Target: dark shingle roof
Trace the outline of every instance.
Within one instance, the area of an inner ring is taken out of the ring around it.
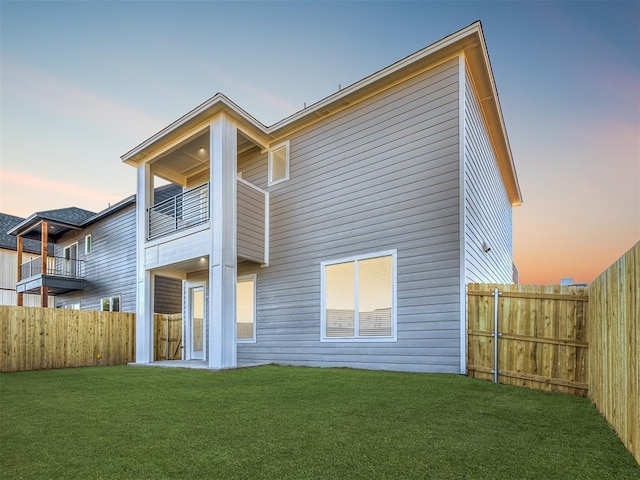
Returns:
[[[180,194],[183,190],[180,185],[168,184],[163,186],[155,188],[154,191],[154,203],[159,203],[165,200]]]
[[[87,219],[95,215],[95,212],[93,212],[76,207],[65,208],[45,211],[37,212],[35,215],[41,218],[65,223],[78,226],[82,224]]]
[[[10,229],[25,220],[23,218],[3,213],[0,213],[0,248],[13,250],[17,250],[17,238],[14,236],[7,233]],[[23,251],[34,253],[40,253],[40,243],[41,242],[29,239],[23,239]]]

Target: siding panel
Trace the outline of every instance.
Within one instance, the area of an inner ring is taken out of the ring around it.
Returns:
[[[85,289],[81,292],[76,292],[57,296],[55,302],[56,307],[61,307],[67,304],[80,303],[81,309],[100,310],[100,299],[107,297],[120,296],[120,311],[125,312],[135,312],[136,292],[136,237],[135,233],[136,223],[135,205],[131,205],[117,213],[91,225],[81,232],[69,234],[61,238],[54,246],[55,256],[62,256],[64,247],[78,241],[78,256],[84,263]],[[92,235],[92,253],[85,255],[85,237],[88,233]]]
[[[465,137],[464,148],[465,222],[465,283],[512,283],[513,268],[512,241],[512,208],[505,189],[491,142],[471,78],[467,72],[465,80],[465,120],[464,125]],[[483,242],[492,249],[487,253],[483,252]]]
[[[277,362],[287,364],[439,372],[458,372],[460,363],[459,210],[459,104],[457,60],[451,60],[294,134],[290,139],[290,180],[270,187],[270,264],[266,269],[245,261],[238,265],[238,275],[257,273],[257,343],[238,345],[238,364]],[[320,341],[321,261],[390,249],[397,249],[397,341],[377,343],[336,343]],[[266,154],[244,156],[238,164],[244,179],[265,188]]]

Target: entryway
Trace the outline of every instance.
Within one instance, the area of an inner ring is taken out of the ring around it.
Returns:
[[[205,307],[205,282],[187,282],[185,286],[187,295],[185,322],[185,360],[206,360],[205,356],[206,342]]]

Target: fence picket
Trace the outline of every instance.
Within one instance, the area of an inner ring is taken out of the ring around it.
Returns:
[[[97,365],[125,364],[135,360],[135,314],[38,308],[28,307],[0,306],[0,372],[6,372]],[[101,356],[99,363],[96,357],[99,352]]]

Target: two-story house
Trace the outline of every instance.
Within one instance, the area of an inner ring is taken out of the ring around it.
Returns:
[[[465,285],[469,282],[511,282],[514,273],[512,254],[512,207],[521,204],[521,194],[481,25],[477,22],[267,127],[219,93],[123,155],[122,160],[137,169],[136,362],[142,365],[153,361],[153,316],[158,277],[180,278],[183,282],[184,360],[212,369],[266,363],[440,372],[466,372],[466,320]],[[183,188],[181,193],[167,200],[154,197],[154,184],[159,177]]]
[[[11,304],[34,305],[33,298],[47,298],[47,302],[37,302],[42,306],[89,310],[134,312],[136,304],[136,196],[132,195],[98,213],[75,207],[36,212],[25,219],[13,222],[6,236],[15,246],[12,275],[15,301]],[[182,283],[180,279],[158,276],[155,303],[156,313],[176,313],[182,310]],[[172,197],[182,189],[167,185],[156,189],[156,198]],[[43,244],[48,245],[44,257],[41,248]],[[18,262],[16,257],[20,257],[20,270],[16,273]],[[44,291],[47,297],[41,297]]]

